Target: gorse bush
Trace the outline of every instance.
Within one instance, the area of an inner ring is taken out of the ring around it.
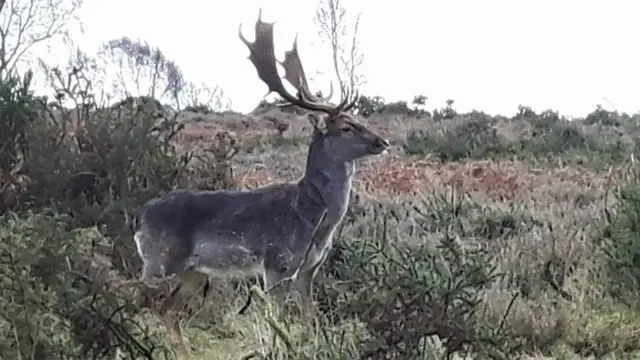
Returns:
[[[386,102],[382,97],[378,96],[366,97],[368,96],[361,95],[354,107],[354,112],[365,118],[369,117],[376,114],[416,116],[431,115],[426,111],[418,107],[423,105],[426,100],[425,96],[417,96],[414,100],[411,106],[405,101],[401,101],[390,103]]]
[[[477,310],[484,306],[481,293],[503,275],[492,262],[493,256],[488,248],[479,244],[515,230],[519,225],[506,226],[500,231],[498,224],[489,230],[486,225],[492,215],[460,194],[452,191],[447,195],[429,197],[419,205],[408,205],[405,211],[382,209],[371,213],[371,224],[378,224],[356,238],[350,232],[344,233],[339,246],[341,259],[331,265],[333,275],[340,279],[350,279],[342,284],[332,286],[328,293],[333,295],[332,301],[344,310],[339,312],[356,317],[365,324],[370,336],[360,350],[360,357],[379,359],[391,357],[429,359],[435,354],[450,355],[463,349],[475,353],[500,358],[510,351],[506,337],[508,330],[498,327]],[[415,232],[436,235],[431,239],[425,239],[423,243],[414,243],[390,231],[408,219],[417,226]],[[504,309],[506,317],[510,309]]]
[[[612,112],[604,109],[599,105],[594,111],[587,115],[585,119],[585,123],[589,125],[598,124],[608,126],[618,126],[627,120],[628,116],[618,114],[617,111]]]
[[[76,103],[75,109],[64,108],[61,97],[53,101],[34,97],[30,89],[30,75],[23,79],[11,78],[0,85],[0,124],[2,128],[0,160],[0,198],[2,250],[0,269],[4,292],[0,312],[6,314],[2,330],[6,332],[0,353],[11,358],[100,358],[124,352],[133,358],[156,359],[172,355],[162,348],[163,339],[140,320],[139,295],[133,287],[119,285],[138,271],[139,262],[125,219],[138,205],[150,198],[179,186],[199,186],[199,172],[208,177],[203,187],[231,186],[227,177],[216,180],[215,174],[228,174],[231,142],[223,136],[212,144],[208,154],[198,156],[200,163],[196,166],[187,166],[195,156],[188,152],[179,153],[173,140],[182,127],[174,117],[168,117],[134,101],[124,101],[112,107],[101,107],[94,103],[90,94],[73,89],[90,89],[90,83],[76,71],[69,74],[65,98]],[[157,296],[147,290],[148,297]]]
[[[615,297],[623,297],[636,296],[640,287],[640,175],[637,170],[633,169],[627,182],[615,189],[612,194],[617,201],[616,209],[606,209],[606,223],[602,230],[600,242],[600,247],[604,254],[607,268],[613,281],[609,284],[609,290]]]
[[[602,167],[621,162],[628,158],[636,149],[636,141],[623,137],[621,133],[613,128],[596,129],[586,121],[580,120],[568,121],[550,110],[537,115],[531,108],[521,107],[518,113],[512,118],[505,121],[509,123],[517,123],[529,129],[515,138],[508,138],[497,132],[498,120],[481,113],[474,112],[456,123],[443,127],[439,130],[426,132],[422,131],[413,131],[408,134],[404,147],[407,154],[414,155],[422,155],[431,154],[443,162],[456,161],[464,159],[496,159],[501,158],[516,159],[539,163],[553,163],[559,161],[576,164],[592,165]]]
[[[54,218],[37,216],[25,220],[14,218],[8,218],[0,231],[0,282],[2,286],[2,330],[0,352],[5,356],[13,355],[12,358],[47,358],[53,353],[63,358],[77,351],[78,344],[74,343],[69,329],[71,325],[66,313],[78,298],[71,285],[72,279],[64,277],[60,268],[65,266],[66,258],[77,251],[70,245],[83,240],[79,233],[71,237],[68,244],[55,243],[62,238],[61,234],[70,235],[65,228],[67,224]],[[64,294],[55,290],[64,288],[71,290]]]
[[[470,236],[477,231],[466,227],[466,211],[477,211],[478,207],[453,192],[450,197],[433,197],[429,203],[411,206],[411,212],[382,206],[371,208],[369,213],[363,216],[368,222],[344,226],[340,231],[340,239],[329,262],[324,266],[325,278],[316,294],[323,316],[319,318],[321,330],[314,336],[320,340],[314,342],[302,341],[297,331],[271,319],[282,347],[265,355],[270,359],[302,359],[312,357],[319,359],[384,359],[393,358],[432,359],[435,353],[440,358],[463,350],[503,360],[516,344],[509,339],[509,330],[494,323],[480,310],[484,305],[483,290],[488,288],[502,275],[492,263],[493,256],[488,248],[472,244]],[[406,221],[408,217],[418,225],[417,231],[435,232],[438,238],[415,244],[392,232],[393,228]],[[507,316],[510,309],[506,308],[500,316]],[[264,308],[265,317],[271,316],[269,310]]]
[[[422,155],[430,153],[434,155],[442,161],[456,161],[467,158],[473,159],[488,158],[492,158],[500,156],[506,156],[513,151],[507,141],[499,136],[493,129],[490,120],[484,118],[477,120],[473,119],[457,126],[452,129],[443,129],[442,133],[437,133],[433,134],[428,132],[419,133],[413,132],[409,134],[406,142],[405,149],[406,153],[412,155]]]
[[[16,202],[18,193],[25,184],[25,179],[20,177],[21,168],[24,167],[25,159],[32,145],[27,138],[30,127],[38,120],[38,106],[29,89],[32,78],[32,73],[27,73],[22,79],[16,76],[10,77],[0,83],[0,214]]]
[[[113,356],[119,347],[135,357],[156,358],[171,356],[168,350],[157,345],[162,343],[153,333],[132,319],[139,311],[132,298],[122,291],[116,298],[106,272],[93,262],[92,253],[102,237],[95,229],[70,229],[72,222],[68,217],[43,213],[20,217],[8,216],[0,230],[0,280],[2,284],[0,306],[2,310],[0,352],[5,358],[42,359],[99,358],[109,355]]]

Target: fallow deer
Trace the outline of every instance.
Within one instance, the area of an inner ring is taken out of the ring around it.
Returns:
[[[193,279],[193,274],[198,273],[213,277],[262,275],[264,289],[270,289],[284,280],[290,280],[300,295],[303,310],[307,315],[312,309],[312,285],[314,277],[325,260],[332,245],[334,231],[342,220],[348,206],[356,160],[381,153],[388,149],[389,142],[353,119],[349,112],[358,97],[346,95],[338,105],[332,105],[314,96],[309,90],[297,48],[297,36],[291,51],[286,51],[284,61],[280,63],[285,71],[285,78],[296,88],[297,97],[287,91],[278,73],[273,41],[273,23],[264,22],[259,14],[255,27],[255,42],[247,41],[239,27],[239,37],[250,51],[249,59],[256,68],[258,76],[268,87],[269,93],[275,92],[287,101],[303,109],[327,114],[323,119],[309,114],[313,130],[304,175],[296,183],[282,183],[251,190],[222,190],[210,191],[179,189],[150,200],[140,208],[134,227],[137,250],[144,263],[140,281],[148,283],[152,278],[179,275],[182,284]],[[286,292],[274,289],[274,296],[278,305],[282,304]],[[164,302],[173,306],[179,285]]]

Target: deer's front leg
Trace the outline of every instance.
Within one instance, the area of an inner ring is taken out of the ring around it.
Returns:
[[[269,296],[273,298],[280,312],[284,311],[285,302],[287,293],[287,276],[281,272],[275,270],[267,269],[264,275],[264,290]]]
[[[304,272],[300,272],[295,280],[294,285],[297,292],[299,293],[301,304],[300,303],[301,310],[304,316],[309,317],[314,316],[313,287],[313,282],[321,266],[324,261],[320,261],[319,263],[312,268]],[[323,260],[327,257],[324,255]]]

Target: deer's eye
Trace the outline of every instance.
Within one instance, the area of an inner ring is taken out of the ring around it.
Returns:
[[[342,132],[346,133],[350,133],[352,132],[352,128],[348,127],[345,127],[341,129],[342,131]]]

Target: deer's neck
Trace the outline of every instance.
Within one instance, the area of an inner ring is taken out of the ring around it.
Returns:
[[[346,162],[332,157],[325,151],[320,134],[315,134],[309,149],[305,173],[299,184],[298,208],[301,214],[312,221],[322,212],[327,211],[325,222],[339,222],[347,209],[350,195],[353,175],[355,171],[355,164],[352,160]]]

